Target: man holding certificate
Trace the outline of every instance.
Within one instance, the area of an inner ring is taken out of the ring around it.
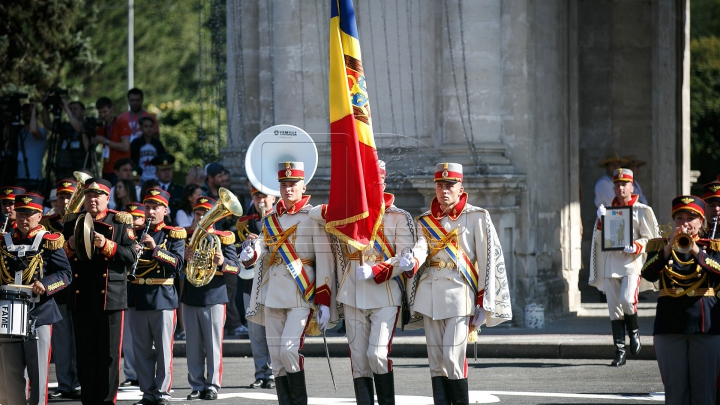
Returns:
[[[590,266],[589,284],[606,293],[615,349],[615,359],[611,362],[611,366],[622,366],[626,363],[625,328],[630,338],[631,354],[636,355],[641,348],[637,313],[637,300],[640,287],[640,277],[645,255],[645,246],[648,240],[658,237],[658,223],[650,206],[638,202],[638,196],[633,193],[633,173],[630,169],[620,168],[614,171],[613,180],[615,195],[610,208],[600,205],[597,212],[598,222],[593,238]]]

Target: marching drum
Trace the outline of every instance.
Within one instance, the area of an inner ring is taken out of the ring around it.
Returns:
[[[0,286],[0,343],[20,342],[29,339],[29,314],[31,303],[31,294],[28,292],[20,291],[9,286]]]

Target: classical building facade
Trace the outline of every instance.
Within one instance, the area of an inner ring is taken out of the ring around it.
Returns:
[[[547,317],[578,311],[587,276],[582,270],[587,255],[595,209],[593,202],[593,184],[604,172],[596,164],[609,153],[634,154],[649,162],[637,176],[661,223],[669,221],[666,214],[672,197],[689,189],[689,0],[446,0],[355,0],[355,7],[376,141],[380,157],[388,163],[388,186],[397,195],[397,205],[416,215],[427,209],[434,194],[432,175],[435,162],[459,162],[465,166],[465,187],[471,202],[489,210],[504,247],[516,321],[522,322],[525,304],[544,304]],[[295,124],[311,134],[319,150],[319,168],[308,188],[315,204],[326,201],[329,183],[328,58],[329,2],[325,0],[227,0],[228,141],[223,163],[233,171],[236,191],[247,190],[244,174],[244,154],[251,140],[263,129],[276,124]]]

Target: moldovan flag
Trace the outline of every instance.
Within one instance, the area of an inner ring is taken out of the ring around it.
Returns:
[[[377,154],[373,135],[367,87],[362,65],[360,47],[352,0],[331,0],[330,40],[329,45],[329,88],[331,159],[331,173],[329,202],[326,217],[326,230],[361,251],[370,244],[380,225],[385,208]]]

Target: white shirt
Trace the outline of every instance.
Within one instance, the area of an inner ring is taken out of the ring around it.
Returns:
[[[611,176],[606,174],[597,181],[594,188],[595,196],[594,202],[597,208],[602,204],[607,207],[612,205],[612,202],[615,197],[614,187],[613,182]]]
[[[175,218],[177,226],[186,228],[192,226],[194,214],[193,213],[187,214],[184,210],[180,209],[177,213]]]

